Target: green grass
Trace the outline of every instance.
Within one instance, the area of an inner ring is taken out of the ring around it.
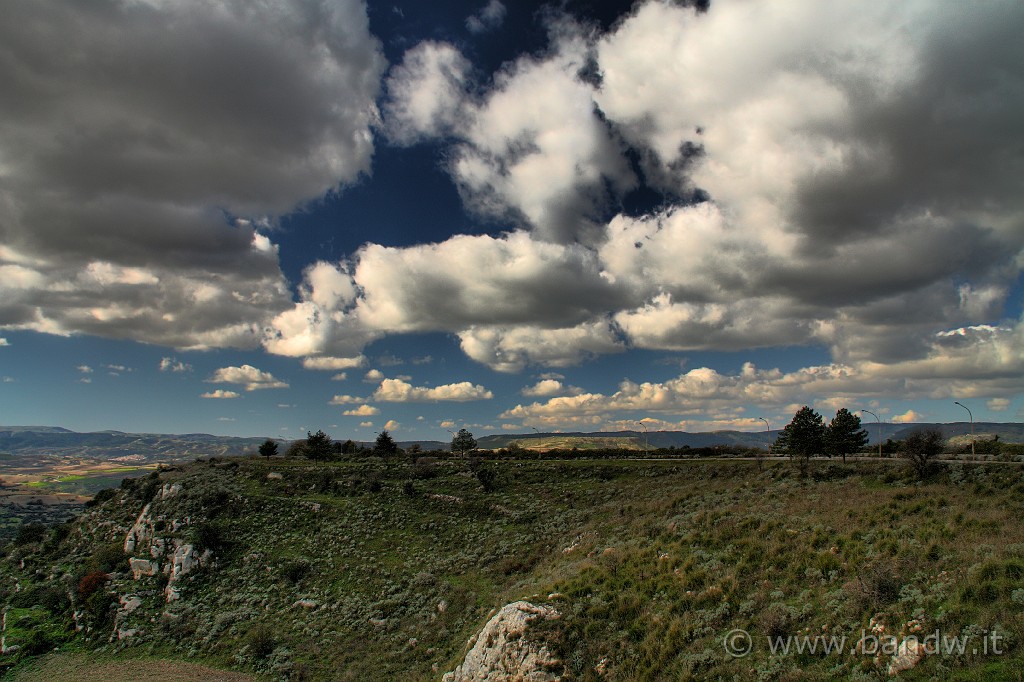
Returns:
[[[312,679],[435,679],[461,662],[467,639],[483,625],[492,610],[515,599],[552,600],[563,615],[538,631],[560,655],[573,679],[598,680],[600,668],[616,679],[880,679],[888,662],[865,655],[771,654],[766,636],[834,633],[856,639],[874,620],[898,637],[916,622],[927,632],[976,637],[993,631],[1006,638],[1004,655],[930,656],[902,679],[979,679],[1024,669],[1024,508],[1021,470],[987,466],[951,467],[923,485],[889,462],[816,463],[812,477],[802,480],[788,464],[735,461],[499,461],[499,490],[486,494],[463,462],[440,463],[429,478],[401,463],[237,460],[198,464],[137,481],[86,515],[61,546],[17,549],[1,570],[28,585],[39,575],[75,575],[101,547],[120,540],[157,484],[181,482],[182,494],[152,503],[153,518],[163,518],[163,537],[189,537],[201,523],[217,528],[216,563],[181,582],[182,600],[166,606],[156,592],[121,625],[142,630],[130,644],[106,644],[108,628],[94,638],[78,636],[79,645],[129,657],[148,652],[278,677],[303,674]],[[725,654],[722,638],[739,627],[754,635],[754,651],[739,660]],[[135,582],[121,576],[113,584],[120,594],[159,589],[158,577]],[[188,518],[193,525],[171,532],[170,522]],[[296,605],[301,598],[314,601],[312,610]]]

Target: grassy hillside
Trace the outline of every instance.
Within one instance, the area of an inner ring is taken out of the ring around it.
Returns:
[[[407,465],[370,460],[314,465],[307,461],[237,459],[193,464],[157,473],[102,494],[78,521],[9,547],[1,565],[0,598],[9,608],[5,644],[24,647],[0,659],[9,665],[59,644],[64,652],[98,652],[114,660],[151,659],[184,660],[280,679],[437,679],[460,662],[470,638],[497,607],[520,598],[552,603],[563,615],[537,631],[564,661],[567,679],[882,679],[893,653],[875,656],[861,631],[900,638],[913,631],[969,639],[966,649],[927,656],[903,679],[1020,679],[1024,664],[1024,468],[1013,465],[952,464],[922,484],[893,462],[822,463],[804,480],[786,463],[702,461],[630,462],[493,462],[498,488],[486,493],[465,462]],[[146,504],[158,537],[213,551],[210,559],[175,583],[180,599],[167,603],[163,574],[133,580],[122,549],[126,534]],[[768,637],[846,636],[842,653],[771,652]],[[730,656],[722,642],[736,646],[736,629],[750,632],[752,651],[743,657]],[[88,597],[81,578],[98,571],[101,577]],[[138,608],[114,618],[118,605],[138,597]],[[84,630],[74,633],[72,610]]]

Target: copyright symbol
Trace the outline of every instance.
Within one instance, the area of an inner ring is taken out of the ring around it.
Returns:
[[[740,629],[735,629],[727,633],[723,641],[723,645],[726,653],[735,658],[742,658],[751,652],[753,645],[752,639],[750,635],[746,630]]]

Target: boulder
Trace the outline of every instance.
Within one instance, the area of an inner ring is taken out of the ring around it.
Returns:
[[[119,597],[120,605],[120,611],[126,614],[131,613],[142,605],[142,599],[136,595],[123,595]]]
[[[895,655],[889,664],[887,672],[889,676],[894,676],[903,671],[914,668],[921,660],[924,656],[926,652],[925,645],[918,640],[917,637],[913,636],[903,640],[899,646]]]
[[[546,620],[559,618],[560,614],[551,606],[534,604],[524,601],[518,601],[505,606],[496,613],[473,639],[473,644],[461,665],[443,676],[444,682],[455,682],[520,680],[524,682],[554,682],[562,678],[562,662],[555,657],[544,643],[532,640],[528,635],[529,626],[539,619]]]
[[[129,558],[129,564],[135,580],[137,580],[144,576],[152,576],[157,574],[160,568],[158,563],[154,561],[143,559],[134,558]]]

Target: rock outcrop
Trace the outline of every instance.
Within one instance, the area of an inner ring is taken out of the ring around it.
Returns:
[[[561,679],[563,666],[543,642],[535,641],[528,636],[528,630],[535,621],[560,618],[560,613],[551,606],[534,604],[524,601],[518,601],[505,606],[493,616],[471,642],[472,646],[461,665],[443,676],[444,682],[493,681],[552,682]]]
[[[177,584],[181,578],[209,561],[213,554],[208,550],[201,552],[180,537],[160,537],[158,528],[170,527],[171,533],[178,533],[189,525],[189,518],[169,519],[153,513],[153,503],[148,503],[143,509],[126,535],[123,546],[128,556],[133,579],[138,580],[162,573],[169,578],[164,591],[165,601],[171,602],[181,598]],[[154,500],[162,501],[175,497],[182,491],[181,483],[163,484]]]

